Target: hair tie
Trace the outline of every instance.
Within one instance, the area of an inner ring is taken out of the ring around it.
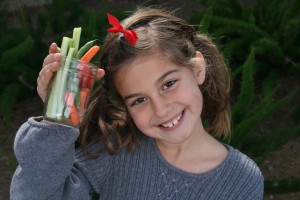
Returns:
[[[107,14],[108,20],[110,25],[115,26],[106,30],[111,33],[122,33],[127,41],[133,46],[134,46],[138,38],[136,32],[133,30],[128,30],[124,29],[117,18],[112,15],[108,13]]]

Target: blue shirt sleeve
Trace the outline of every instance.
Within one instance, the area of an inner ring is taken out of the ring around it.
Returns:
[[[16,158],[19,164],[13,176],[10,191],[10,196],[11,200],[46,199],[70,199],[74,200],[79,199],[91,199],[91,195],[94,191],[92,186],[86,176],[81,170],[79,165],[74,162],[75,158],[75,147],[74,143],[79,135],[79,130],[74,128],[56,124],[48,124],[40,123],[41,118],[29,118],[29,120],[20,127],[15,138],[14,149]]]

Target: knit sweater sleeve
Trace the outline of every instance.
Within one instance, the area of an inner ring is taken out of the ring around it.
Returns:
[[[91,199],[91,193],[95,192],[94,188],[87,176],[76,162],[74,142],[75,142],[79,135],[78,129],[56,124],[45,124],[38,122],[40,119],[31,118],[20,127],[15,138],[14,149],[16,158],[19,164],[13,176],[10,191],[10,195],[12,200],[16,199],[20,200],[25,199],[29,199],[33,200],[38,199],[65,199],[63,200],[72,199],[72,200],[79,199]]]

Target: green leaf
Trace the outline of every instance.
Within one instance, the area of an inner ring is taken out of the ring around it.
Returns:
[[[206,11],[200,23],[199,29],[198,32],[201,33],[207,33],[212,20],[213,12],[213,11],[212,7],[209,7]]]
[[[29,35],[24,41],[13,47],[9,49],[2,53],[1,62],[3,62],[7,64],[13,64],[17,62],[20,62],[22,58],[23,58],[26,56],[34,56],[29,54],[33,53],[31,51],[33,47],[34,43],[34,41]]]
[[[269,34],[255,25],[251,23],[241,20],[238,19],[224,18],[217,16],[213,16],[212,21],[212,25],[217,28],[216,29],[215,31],[220,35],[246,35],[250,35],[253,37],[267,37]]]
[[[297,94],[298,90],[297,88],[291,92],[286,96],[278,100],[275,100],[267,102],[264,106],[261,106],[261,109],[253,111],[253,113],[249,114],[249,116],[242,121],[236,125],[235,126],[233,130],[233,136],[231,141],[234,146],[239,147],[243,144],[244,141],[250,133],[253,128],[258,126],[265,118],[276,111],[278,111],[282,106],[287,104],[296,94]]]
[[[12,119],[13,115],[13,107],[19,97],[21,97],[24,92],[28,90],[25,89],[24,91],[24,87],[21,84],[17,83],[11,83],[5,87],[3,91],[0,95],[0,115],[3,116],[4,120],[9,121]]]
[[[242,67],[242,81],[240,91],[237,102],[235,104],[232,109],[232,115],[235,122],[237,122],[241,119],[243,119],[249,109],[254,97],[254,71],[253,69],[255,53],[252,50],[247,59]]]

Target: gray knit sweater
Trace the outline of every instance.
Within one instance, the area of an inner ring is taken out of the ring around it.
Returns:
[[[12,200],[27,200],[58,199],[91,200],[91,193],[99,193],[101,200],[178,200],[191,200],[230,199],[234,200],[245,199],[263,199],[263,177],[257,165],[249,158],[235,149],[226,145],[229,150],[228,157],[220,166],[206,173],[196,174],[186,172],[176,168],[165,161],[151,138],[138,145],[136,153],[130,154],[125,150],[114,155],[104,154],[96,159],[90,159],[85,156],[81,149],[74,149],[74,143],[80,132],[76,129],[60,125],[47,125],[38,122],[39,118],[31,118],[22,125],[16,135],[14,149],[19,165],[12,178],[10,195]],[[95,150],[96,145],[90,145],[91,150]]]

